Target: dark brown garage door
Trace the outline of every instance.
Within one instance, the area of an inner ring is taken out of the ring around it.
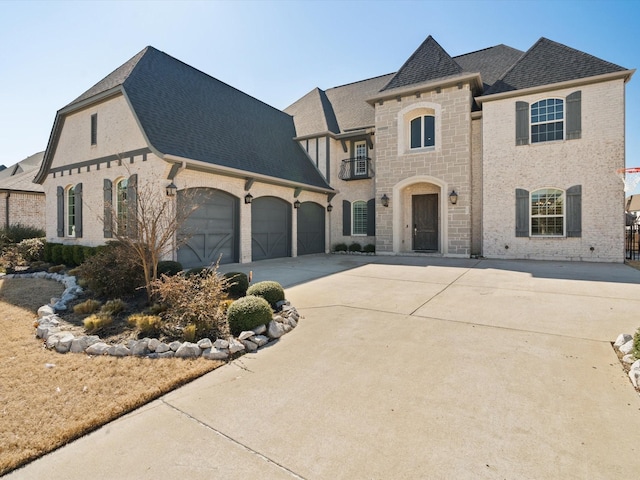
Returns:
[[[287,257],[291,255],[291,205],[284,200],[274,197],[261,197],[253,199],[252,205],[252,261],[274,258]]]
[[[191,214],[178,233],[178,237],[181,243],[187,241],[178,248],[178,260],[184,268],[190,268],[210,265],[216,262],[221,254],[220,263],[231,263],[238,262],[238,210],[239,202],[237,198],[225,192],[209,188],[194,188],[178,192],[178,210],[184,208],[185,202],[192,202],[198,205],[197,209]]]
[[[303,202],[297,210],[297,254],[302,255],[325,252],[325,211],[323,206],[313,202]]]

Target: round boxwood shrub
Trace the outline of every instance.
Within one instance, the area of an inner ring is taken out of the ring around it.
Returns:
[[[362,248],[360,243],[354,242],[353,243],[349,245],[349,251],[352,252],[361,252]]]
[[[334,246],[334,251],[337,252],[344,251],[346,252],[348,248],[346,243],[339,243]]]
[[[182,265],[176,261],[168,261],[159,261],[157,271],[158,277],[161,277],[163,274],[169,276],[174,276],[181,272],[183,269]]]
[[[373,244],[368,244],[364,246],[363,251],[367,253],[375,253],[375,245]]]
[[[251,330],[261,325],[268,324],[272,319],[272,310],[268,302],[264,299],[258,296],[248,295],[235,301],[228,307],[227,314],[227,318],[232,335],[237,336],[243,331]]]
[[[277,302],[285,299],[284,291],[282,287],[278,282],[272,281],[265,281],[261,282],[258,282],[247,289],[247,295],[255,295],[264,298],[271,306],[275,308]]]
[[[224,274],[224,276],[228,281],[227,287],[225,289],[228,294],[229,295],[235,298],[239,298],[245,296],[249,287],[249,284],[247,275],[241,272],[229,272]]]

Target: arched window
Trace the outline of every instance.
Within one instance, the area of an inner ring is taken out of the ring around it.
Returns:
[[[563,140],[564,136],[564,99],[551,98],[541,100],[531,105],[530,120],[531,118],[531,142],[534,143],[558,140]]]
[[[72,237],[76,237],[76,197],[75,186],[69,186],[66,192],[66,211],[67,227],[66,236]]]
[[[410,148],[412,149],[428,147],[435,147],[435,116],[431,115],[422,115],[411,120],[410,125]]]
[[[565,194],[563,190],[551,188],[543,188],[532,192],[530,197],[531,215],[531,236],[564,236],[565,232]]]
[[[367,235],[368,215],[367,201],[357,201],[352,203],[352,235]]]
[[[119,234],[123,235],[126,233],[127,223],[127,201],[128,179],[124,178],[116,182],[116,199],[115,210],[117,221],[117,230]]]

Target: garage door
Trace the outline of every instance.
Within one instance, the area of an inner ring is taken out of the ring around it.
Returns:
[[[300,255],[325,252],[325,212],[324,207],[314,202],[303,202],[297,210],[297,254]]]
[[[252,261],[272,258],[287,257],[291,255],[291,205],[284,200],[274,197],[262,197],[253,199],[252,206]]]
[[[179,242],[185,242],[178,248],[178,261],[186,268],[211,265],[216,262],[221,254],[220,263],[231,263],[238,262],[238,210],[239,202],[237,198],[225,192],[209,188],[195,188],[178,191],[178,208],[182,210],[187,202],[194,202],[198,207],[192,213],[178,232]]]

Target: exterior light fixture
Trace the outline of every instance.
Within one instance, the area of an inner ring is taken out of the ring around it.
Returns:
[[[245,204],[251,204],[252,202],[253,197],[250,193],[246,193],[248,194],[244,197],[244,200]]]
[[[384,207],[388,207],[389,205],[389,198],[386,194],[383,194],[382,198],[381,196],[381,202]]]
[[[458,200],[458,195],[455,190],[452,190],[450,194],[449,193],[449,198],[450,202],[452,205],[456,205]]]
[[[166,186],[166,195],[170,197],[172,197],[176,195],[177,190],[177,186],[172,182],[170,184]]]
[[[328,212],[331,212],[333,210],[333,206],[330,204],[328,204],[328,206],[326,208]]]
[[[300,208],[301,204],[302,203],[298,200],[296,200],[293,205],[294,205],[295,210],[296,209]]]

